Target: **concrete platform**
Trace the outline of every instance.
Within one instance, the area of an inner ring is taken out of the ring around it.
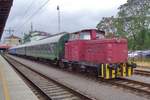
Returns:
[[[38,100],[38,99],[35,95],[31,90],[24,82],[16,73],[3,57],[0,54],[0,100]]]

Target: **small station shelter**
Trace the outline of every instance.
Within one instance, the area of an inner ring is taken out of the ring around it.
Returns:
[[[0,53],[7,51],[11,46],[10,46],[6,44],[0,44]]]

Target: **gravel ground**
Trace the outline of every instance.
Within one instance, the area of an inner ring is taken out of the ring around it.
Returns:
[[[132,75],[134,76],[127,78],[130,79],[143,82],[148,83],[150,84],[150,77],[143,76],[139,75]],[[150,71],[150,69],[146,68],[140,68],[138,67],[135,69],[142,70]]]
[[[131,91],[128,91],[121,88],[119,88],[115,86],[111,86],[103,84],[81,76],[70,74],[72,73],[67,73],[61,70],[56,69],[49,66],[36,63],[32,61],[26,60],[21,58],[15,57],[16,60],[18,60],[23,63],[31,67],[37,71],[43,74],[56,79],[69,86],[72,87],[77,90],[82,91],[82,92],[87,94],[91,96],[96,98],[98,100],[150,100],[141,96],[131,93]],[[11,57],[15,58],[12,56],[11,56]]]
[[[142,70],[150,71],[150,68],[146,68],[138,67],[135,69]]]
[[[149,83],[150,85],[150,77],[147,77],[139,75],[133,75],[133,76],[128,78],[128,79],[132,79],[133,80],[142,82],[147,83]]]

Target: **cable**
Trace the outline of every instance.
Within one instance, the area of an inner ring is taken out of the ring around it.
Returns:
[[[27,8],[24,13],[25,13],[23,17],[24,18],[27,14],[30,9],[33,5],[35,1],[33,0],[29,6]]]
[[[35,1],[33,0],[29,6],[27,8],[24,13],[23,18],[26,16],[29,10],[32,6]],[[9,19],[12,20],[16,17],[14,16]],[[25,2],[25,4],[23,5],[25,5],[29,2]]]
[[[43,2],[45,3],[41,5],[29,18],[18,28],[19,30],[18,31],[22,29],[26,23],[27,23],[34,17],[35,17],[36,14],[43,8],[47,5],[50,0],[45,1],[47,2]]]

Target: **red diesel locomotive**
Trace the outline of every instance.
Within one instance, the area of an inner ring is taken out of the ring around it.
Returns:
[[[99,31],[94,29],[90,29],[88,30],[84,30],[70,34],[70,36],[69,40],[65,45],[65,57],[64,61],[68,63],[73,64],[75,69],[79,67],[85,71],[89,71],[87,72],[94,71],[96,74],[97,72],[98,77],[103,77],[101,78],[109,79],[118,77],[122,77],[131,76],[133,73],[133,69],[135,66],[135,64],[129,64],[128,61],[128,54],[127,39],[119,38],[114,38],[108,39],[104,37],[105,35],[106,34],[102,31]]]

